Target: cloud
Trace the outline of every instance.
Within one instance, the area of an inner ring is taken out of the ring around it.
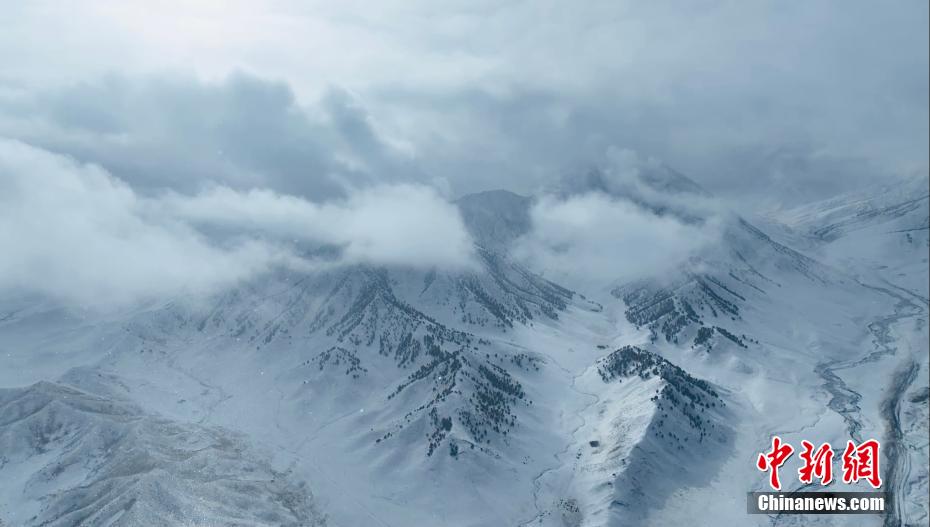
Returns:
[[[100,166],[119,176],[136,189],[145,192],[166,188],[192,193],[212,183],[241,189],[263,187],[316,200],[343,196],[347,185],[424,180],[402,152],[383,141],[368,114],[349,93],[335,88],[328,90],[320,100],[306,106],[299,104],[288,84],[236,71],[219,81],[202,81],[189,75],[169,74],[135,77],[111,75],[69,85],[15,93],[0,99],[0,135],[11,137]]]
[[[687,223],[671,215],[659,215],[629,201],[600,191],[588,191],[583,193],[559,196],[547,195],[536,202],[531,210],[532,230],[516,242],[515,256],[544,271],[547,276],[583,290],[588,288],[650,276],[657,276],[683,263],[698,251],[718,241],[720,231],[717,218],[708,216],[702,223]]]
[[[204,291],[241,280],[283,261],[284,256],[265,244],[245,243],[230,247],[215,247],[194,230],[182,224],[151,221],[140,214],[141,200],[127,185],[96,166],[78,164],[68,159],[20,143],[0,140],[0,244],[4,249],[0,259],[0,290],[16,290],[41,293],[64,301],[93,305],[119,304],[186,291]]]
[[[304,241],[340,247],[342,262],[421,267],[438,267],[455,270],[472,266],[473,242],[456,207],[444,199],[432,188],[419,185],[399,184],[395,185],[378,185],[352,191],[348,198],[317,204],[298,197],[282,195],[266,190],[237,191],[223,187],[215,188],[192,197],[173,195],[157,200],[157,205],[165,214],[195,224],[260,232],[263,236]]]
[[[513,190],[524,191],[591,162],[609,145],[619,145],[663,159],[713,192],[742,205],[774,197],[792,201],[821,198],[897,175],[928,170],[927,2],[911,1],[893,9],[867,2],[784,3],[707,1],[684,8],[659,3],[589,2],[582,7],[554,2],[543,7],[508,3],[461,23],[474,23],[477,44],[462,36],[462,48],[496,55],[501,67],[477,81],[443,89],[400,86],[385,90],[381,110],[413,122],[414,143],[440,155],[425,160],[433,171],[445,170],[454,181],[489,186],[499,179],[513,181]],[[806,153],[807,164],[785,164],[779,152]],[[546,12],[545,23],[524,24],[533,17],[524,8]]]
[[[220,186],[192,195],[171,192],[153,196],[138,195],[129,185],[95,165],[84,164],[17,141],[0,140],[0,248],[0,291],[37,293],[70,303],[94,306],[118,305],[181,294],[207,294],[282,266],[311,272],[324,266],[356,264],[459,268],[471,265],[472,244],[456,209],[430,188],[411,185],[386,185],[349,191],[349,197],[320,204],[266,190],[239,191]],[[337,248],[337,260],[310,260],[294,240],[318,246],[327,245]]]
[[[209,179],[239,189],[262,187],[315,199],[340,196],[345,183],[448,180],[454,195],[502,187],[525,194],[584,167],[612,144],[665,160],[715,194],[750,208],[759,201],[816,199],[894,175],[928,171],[928,2],[907,0],[894,8],[864,0],[805,2],[703,0],[686,6],[622,0],[442,3],[403,0],[376,2],[166,2],[155,6],[135,0],[74,5],[38,0],[9,6],[0,20],[0,56],[7,78],[0,78],[0,132],[107,168],[138,189],[166,186],[191,193]]]

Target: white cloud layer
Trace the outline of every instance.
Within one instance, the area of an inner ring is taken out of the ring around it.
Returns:
[[[267,190],[237,191],[224,187],[217,187],[192,197],[175,194],[157,201],[157,207],[169,215],[193,223],[248,230],[270,236],[338,246],[342,248],[343,262],[425,267],[459,268],[470,265],[473,244],[456,207],[446,201],[432,188],[419,185],[397,184],[375,186],[351,192],[347,199],[317,204],[297,197],[278,194]]]
[[[185,293],[207,293],[281,266],[306,268],[325,264],[297,257],[292,240],[342,248],[337,264],[363,263],[421,267],[470,266],[472,244],[456,209],[430,188],[408,185],[382,186],[349,192],[349,198],[317,205],[303,199],[262,190],[245,192],[219,187],[191,196],[172,193],[154,197],[140,196],[124,182],[96,166],[84,164],[19,142],[0,139],[0,282],[0,291],[34,292],[76,304],[104,306]],[[205,225],[215,229],[205,236]]]
[[[603,192],[588,192],[564,197],[546,196],[535,203],[531,211],[532,230],[518,241],[515,255],[538,269],[544,269],[547,276],[582,290],[615,282],[650,276],[656,276],[682,263],[694,253],[718,240],[720,230],[716,217],[708,217],[700,225],[686,223],[669,215],[659,216],[626,200],[613,197]]]

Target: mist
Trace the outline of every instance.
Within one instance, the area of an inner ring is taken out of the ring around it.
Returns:
[[[154,197],[137,194],[128,184],[96,165],[86,164],[15,141],[0,141],[0,247],[0,291],[35,293],[80,306],[125,305],[144,300],[163,299],[182,294],[207,295],[279,268],[314,271],[355,264],[458,269],[471,267],[473,244],[456,209],[430,187],[410,185],[384,185],[362,189],[347,189],[347,198],[316,203],[262,189],[239,191],[219,186],[190,195],[173,192]],[[337,257],[322,260],[307,256],[307,247],[334,247]]]

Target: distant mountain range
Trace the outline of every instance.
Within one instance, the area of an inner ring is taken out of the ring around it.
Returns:
[[[511,250],[533,227],[531,210],[537,199],[499,190],[464,196],[455,202],[476,244],[477,268],[455,272],[355,265],[319,272],[276,271],[207,299],[183,297],[107,315],[78,312],[46,302],[18,299],[0,301],[0,405],[0,525],[523,525],[564,526],[790,524],[788,518],[745,515],[745,492],[765,488],[753,461],[774,433],[797,443],[874,437],[883,441],[885,479],[895,493],[894,509],[886,516],[821,516],[809,521],[824,525],[913,525],[926,523],[928,388],[928,187],[922,178],[754,218],[721,212],[722,236],[669,271],[577,292],[551,281]],[[567,195],[600,191],[645,211],[699,226],[706,220],[700,209],[675,205],[710,197],[701,187],[672,169],[657,166],[620,185],[594,170],[559,191]]]

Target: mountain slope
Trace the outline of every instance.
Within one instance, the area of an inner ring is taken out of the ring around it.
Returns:
[[[25,388],[0,390],[0,475],[0,515],[13,525],[69,526],[74,525],[176,525],[194,520],[206,524],[241,525],[323,525],[325,518],[316,510],[306,486],[271,468],[265,460],[255,454],[240,435],[222,429],[172,421],[148,413],[111,391],[103,397],[60,383],[40,382]],[[90,379],[93,384],[118,385],[119,379]]]
[[[531,228],[532,199],[502,191],[466,196],[457,203],[477,242],[475,267],[458,271],[345,266],[318,272],[275,271],[210,298],[179,298],[104,316],[11,298],[0,299],[0,373],[6,385],[0,430],[9,478],[0,483],[0,517],[64,523],[92,509],[87,524],[145,522],[146,515],[202,515],[221,524],[299,524],[318,520],[323,510],[333,525],[487,525],[582,526],[780,523],[786,520],[745,516],[745,493],[765,485],[752,461],[774,432],[795,443],[874,437],[883,440],[886,476],[901,500],[886,521],[897,526],[927,518],[919,497],[927,481],[919,426],[926,421],[928,373],[926,288],[918,279],[927,266],[919,231],[891,232],[904,224],[921,226],[923,205],[898,207],[883,193],[869,209],[893,212],[859,215],[852,204],[811,205],[792,225],[745,219],[691,203],[708,195],[683,175],[654,167],[626,186],[596,180],[569,192],[610,192],[613,199],[630,199],[647,214],[675,217],[703,229],[721,225],[720,236],[677,268],[628,283],[604,283],[578,294],[537,275],[531,262],[512,261],[508,248]],[[880,517],[840,518],[852,525],[877,525]],[[811,234],[826,225],[839,225],[828,238]],[[820,524],[843,524],[827,516]]]

